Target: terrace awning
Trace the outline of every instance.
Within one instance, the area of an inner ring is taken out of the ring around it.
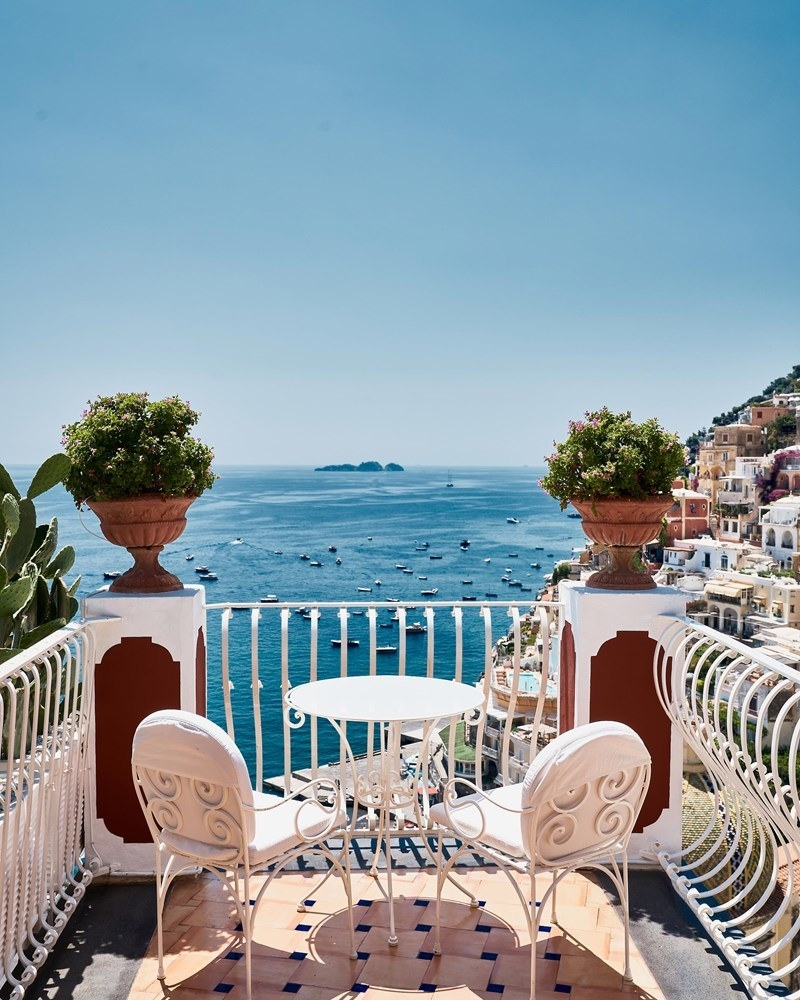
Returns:
[[[725,596],[735,598],[740,598],[748,592],[752,590],[752,586],[747,584],[731,582],[729,583],[715,583],[706,585],[706,593],[710,596]]]

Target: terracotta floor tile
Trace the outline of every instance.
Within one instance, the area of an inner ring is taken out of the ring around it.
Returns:
[[[213,901],[203,900],[194,908],[193,912],[183,917],[181,922],[185,925],[192,926],[213,927],[223,929],[233,929],[239,922],[239,917],[234,903],[226,901]]]
[[[299,1000],[421,1000],[428,994],[418,989],[422,983],[435,983],[446,1000],[489,1000],[488,983],[504,985],[503,1000],[527,1000],[530,951],[523,910],[506,876],[496,868],[459,870],[459,878],[486,906],[471,909],[466,896],[456,889],[442,904],[442,957],[418,959],[434,949],[436,871],[398,868],[394,872],[395,914],[400,943],[396,949],[387,945],[388,913],[385,871],[376,880],[363,871],[353,872],[353,899],[375,901],[353,909],[354,924],[370,925],[356,933],[356,948],[368,958],[350,961],[345,890],[335,875],[319,886],[319,873],[281,873],[268,888],[257,917],[254,945],[254,992],[259,1000],[286,1000],[285,982],[297,984]],[[636,985],[622,984],[623,928],[601,888],[583,875],[570,874],[559,888],[559,916],[565,928],[552,924],[546,908],[537,910],[537,923],[551,927],[537,938],[537,1000],[555,1000],[567,994],[552,990],[557,983],[572,987],[572,1000],[609,1000],[614,997],[642,1000],[664,1000],[647,966],[633,948],[632,961]],[[242,949],[241,936],[233,930],[237,916],[225,886],[211,876],[180,879],[175,885],[165,912],[167,982],[181,977],[169,1000],[215,1000],[214,985],[233,985],[227,1000],[244,1000],[244,962],[224,959],[226,951]],[[164,995],[156,979],[155,940],[138,970],[129,1000],[159,1000]],[[316,902],[306,913],[297,912],[297,901],[312,895]],[[549,875],[536,881],[539,898],[549,884]],[[349,992],[355,981],[368,986],[365,994]],[[485,952],[499,955],[496,961],[478,958]],[[305,960],[289,958],[294,952],[306,952]],[[545,953],[562,955],[560,961],[545,958]],[[514,875],[515,881],[525,886],[527,877]],[[263,879],[250,886],[253,897]],[[428,900],[427,906],[415,906],[416,900]],[[432,929],[416,931],[420,923]]]
[[[366,963],[362,960],[352,960],[345,956],[334,956],[324,962],[320,962],[307,959],[299,963],[298,967],[290,978],[292,982],[301,984],[332,988],[340,991],[345,989],[358,980]],[[400,959],[400,963],[407,963],[408,959]]]
[[[492,932],[477,931],[472,929],[454,928],[442,924],[440,939],[442,956],[449,955],[473,957],[487,951],[493,951],[488,946],[488,941]],[[431,930],[425,936],[420,950],[430,952],[434,949],[435,935],[435,930]]]
[[[587,953],[581,956],[569,955],[563,955],[559,964],[559,981],[574,986],[588,986],[622,990],[622,974],[591,954]]]
[[[420,984],[426,980],[426,975],[431,964],[429,960],[421,959],[410,959],[403,956],[379,953],[371,956],[363,965],[354,981],[389,989],[410,990],[417,990]]]
[[[491,961],[483,960],[478,957],[469,958],[462,955],[453,955],[444,954],[433,959],[423,981],[436,984],[444,988],[454,986],[466,985],[471,989],[478,991],[485,990],[490,981],[494,965]]]
[[[395,947],[388,944],[387,928],[379,926],[375,926],[363,934],[358,945],[358,950],[370,954],[385,954],[389,953],[405,957],[416,958],[420,951],[431,950],[427,948],[426,944],[432,932],[418,931],[411,929],[398,933],[398,943]]]
[[[252,965],[253,994],[259,996],[264,989],[283,990],[284,985],[290,981],[294,981],[298,968],[305,963],[302,961],[273,953],[274,954],[253,954]],[[244,985],[246,980],[246,967],[243,957],[228,974],[223,982],[234,984]]]

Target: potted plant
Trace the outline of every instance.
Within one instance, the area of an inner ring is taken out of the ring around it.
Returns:
[[[112,543],[126,547],[134,558],[134,566],[111,584],[112,591],[159,592],[183,589],[179,579],[159,566],[158,556],[165,544],[174,541],[186,527],[186,512],[191,503],[215,482],[216,476],[212,471],[213,451],[190,433],[200,415],[176,396],[151,402],[147,393],[119,393],[113,396],[101,396],[89,404],[80,419],[63,427],[62,446],[73,464],[64,484],[80,509],[85,504],[98,516],[103,534]]]
[[[630,412],[614,413],[606,407],[586,414],[583,420],[569,422],[569,436],[547,457],[548,471],[539,484],[565,508],[572,503],[581,515],[584,531],[591,540],[608,547],[612,567],[594,574],[587,582],[589,586],[607,589],[635,590],[654,588],[655,584],[645,568],[636,564],[640,547],[658,536],[664,514],[673,503],[672,484],[685,462],[684,448],[677,435],[666,431],[654,417],[639,424],[633,421]]]

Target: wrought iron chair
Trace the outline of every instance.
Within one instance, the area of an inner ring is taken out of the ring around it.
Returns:
[[[341,789],[328,779],[313,780],[303,791],[309,798],[271,796],[253,790],[242,753],[224,730],[206,718],[185,711],[167,710],[151,714],[141,722],[135,733],[132,752],[133,779],[156,849],[158,979],[164,983],[163,912],[168,891],[175,877],[189,870],[206,869],[221,878],[233,895],[244,938],[247,999],[252,998],[252,936],[257,910],[272,879],[292,860],[306,853],[321,853],[344,882],[350,925],[350,957],[356,958],[353,923],[349,859],[346,836],[341,851],[335,855],[325,843],[327,837],[344,829],[346,817]],[[251,880],[254,875],[267,875],[251,904]]]
[[[625,979],[630,981],[627,846],[650,782],[650,755],[640,737],[625,724],[607,721],[587,724],[558,736],[534,758],[522,783],[482,791],[464,779],[454,778],[445,787],[444,801],[431,808],[431,817],[438,826],[435,953],[440,954],[440,917],[442,888],[456,861],[469,851],[493,859],[510,880],[525,911],[531,940],[530,997],[535,998],[537,928],[539,908],[535,898],[535,875],[546,870],[554,876],[541,901],[542,908],[552,896],[552,920],[557,923],[556,890],[563,877],[581,867],[605,871],[618,891],[623,911],[625,943]],[[460,844],[445,862],[443,854],[443,838],[454,834]],[[528,898],[511,872],[526,872],[529,876]],[[466,785],[472,793],[457,797]]]

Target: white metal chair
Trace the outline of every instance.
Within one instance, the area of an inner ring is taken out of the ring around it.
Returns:
[[[552,920],[557,923],[556,888],[565,875],[581,867],[605,870],[618,891],[623,911],[625,942],[625,979],[630,981],[627,846],[650,781],[650,755],[638,734],[624,724],[607,721],[587,724],[558,736],[534,758],[522,783],[482,791],[470,783],[456,777],[447,784],[443,801],[431,809],[431,817],[438,826],[436,923],[434,952],[440,954],[440,925],[441,891],[454,864],[468,851],[493,859],[509,878],[526,913],[531,941],[530,996],[535,998],[536,944],[540,908],[536,906],[535,875],[548,870],[554,876],[540,903],[543,908],[552,894]],[[445,863],[443,852],[443,838],[453,833],[460,844]],[[528,898],[511,872],[527,872],[530,878]],[[473,792],[457,798],[466,785]]]
[[[245,949],[247,999],[252,997],[251,947],[254,922],[259,905],[273,877],[293,859],[304,853],[320,853],[343,880],[350,923],[350,958],[356,958],[347,837],[343,837],[343,849],[336,855],[325,845],[326,837],[345,828],[346,817],[341,789],[328,779],[319,779],[304,787],[305,799],[264,794],[253,790],[242,753],[224,730],[206,718],[185,711],[167,710],[153,713],[142,721],[135,732],[132,753],[133,781],[156,847],[158,979],[164,983],[163,912],[168,890],[176,876],[188,870],[205,869],[219,876],[231,890],[241,923]],[[251,906],[251,877],[264,874],[268,875]]]

